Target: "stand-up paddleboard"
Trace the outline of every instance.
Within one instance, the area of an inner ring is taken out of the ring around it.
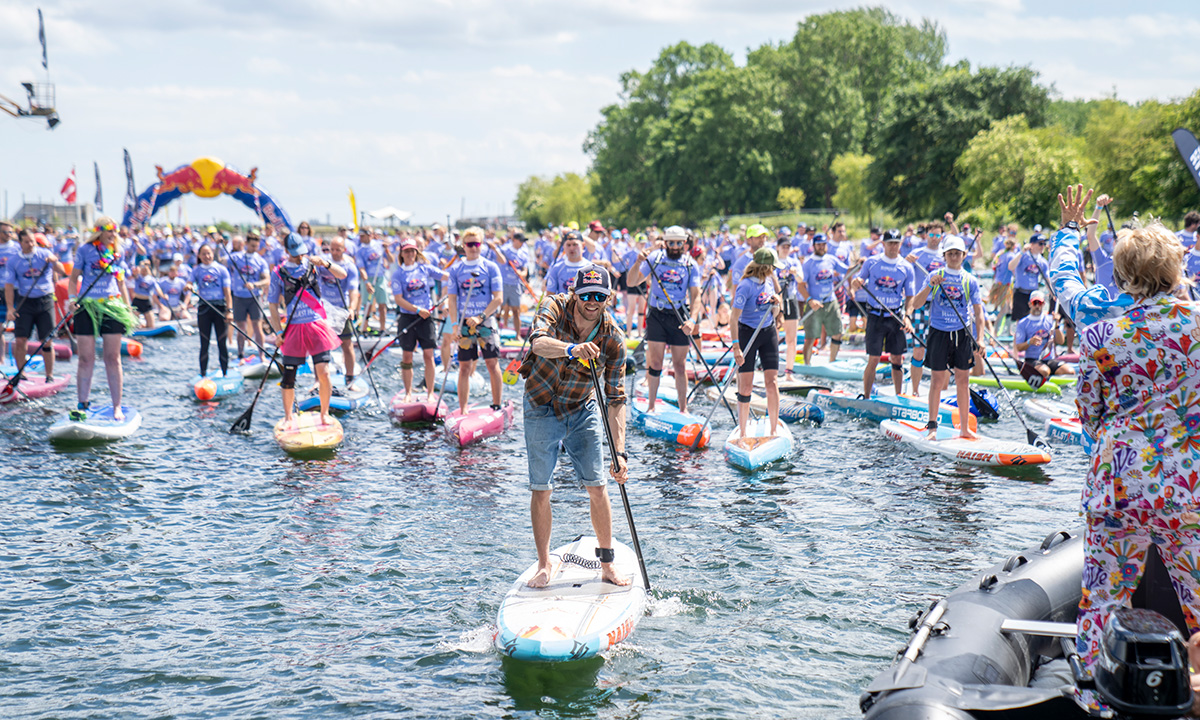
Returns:
[[[1053,440],[1063,444],[1082,445],[1082,424],[1078,418],[1069,417],[1046,419],[1044,431],[1046,436]]]
[[[494,410],[487,406],[468,407],[465,413],[457,410],[445,416],[445,426],[448,437],[457,444],[460,448],[500,434],[512,424],[515,408],[514,402],[510,400],[498,410]]]
[[[822,408],[812,402],[799,401],[781,394],[779,406],[779,417],[786,422],[793,423],[804,421],[810,421],[819,424],[823,422],[825,414]],[[766,395],[756,387],[750,394],[749,408],[753,411],[764,414],[768,412],[768,401]],[[724,397],[732,406],[736,407],[737,399],[737,389],[731,386],[727,386],[724,393]],[[721,395],[719,388],[711,385],[706,391],[707,397],[711,400],[719,402]]]
[[[831,389],[828,385],[815,384],[796,379],[785,379],[782,372],[777,379],[777,385],[781,393],[808,397],[812,392]],[[756,375],[754,387],[757,388],[762,387],[762,380]]]
[[[613,539],[614,564],[618,572],[632,580],[629,586],[617,586],[601,581],[601,566],[595,555],[597,544],[596,537],[582,537],[551,552],[552,572],[546,588],[530,588],[525,584],[537,571],[537,562],[533,563],[516,581],[505,596],[498,610],[494,643],[500,652],[517,659],[539,661],[569,661],[595,656],[628,637],[643,614],[646,602],[646,590],[634,550]]]
[[[251,379],[261,379],[263,375],[269,373],[269,377],[281,377],[280,361],[272,363],[265,360],[260,356],[256,354],[241,359],[236,366],[244,378]]]
[[[445,393],[450,394],[456,394],[458,390],[458,374],[457,369],[451,369],[450,373],[439,373],[435,375],[434,382],[434,391],[442,391],[443,381],[443,375],[446,375],[445,382]],[[476,372],[472,372],[469,376],[469,390],[468,394],[478,394],[483,393],[488,390],[488,385],[483,376]]]
[[[777,423],[775,435],[770,435],[770,421],[765,415],[749,420],[746,437],[741,437],[739,428],[734,427],[725,441],[724,452],[727,462],[741,469],[751,471],[757,470],[790,454],[794,447],[794,441],[790,430],[784,422]]]
[[[927,399],[906,394],[896,395],[892,389],[879,389],[870,397],[861,397],[845,390],[823,390],[809,396],[818,406],[877,421],[896,419],[918,421],[923,425],[928,419],[929,412]],[[958,423],[958,408],[939,402],[937,422],[952,427]],[[973,431],[977,426],[977,417],[968,413],[968,425]]]
[[[274,427],[275,439],[282,449],[290,453],[301,453],[334,449],[342,442],[344,433],[340,422],[331,416],[329,424],[321,424],[319,412],[301,412],[294,415],[291,423],[281,418]]]
[[[200,401],[217,400],[240,393],[244,385],[244,378],[236,368],[231,368],[227,375],[223,375],[219,369],[213,370],[203,377],[199,375],[193,376],[188,385],[189,391],[193,398]]]
[[[1005,376],[1001,375],[1000,385],[1010,390],[1051,395],[1062,395],[1062,388],[1056,382],[1046,382],[1037,389],[1032,388],[1021,376]],[[998,386],[995,378],[989,376],[972,376],[969,380],[970,384],[993,388]]]
[[[121,405],[124,420],[119,421],[113,420],[113,409],[111,405],[94,406],[87,411],[87,419],[73,422],[67,414],[50,426],[49,437],[51,441],[62,443],[106,442],[121,439],[132,435],[140,426],[142,418],[139,412],[131,406]]]
[[[127,337],[122,337],[121,354],[129,357],[139,358],[143,355],[144,347],[141,342]]]
[[[7,389],[7,383],[2,380],[3,384],[0,388],[0,403],[8,403],[45,398],[59,392],[69,384],[71,377],[69,373],[47,380],[43,374],[38,373],[27,377],[17,383],[15,389]]]
[[[702,449],[709,445],[711,437],[711,426],[705,426],[703,418],[693,414],[681,412],[669,401],[661,396],[661,391],[654,412],[648,412],[649,400],[643,396],[634,397],[629,405],[630,419],[634,425],[642,430],[648,437],[673,442],[689,448]]]
[[[360,378],[356,378],[348,388],[345,384],[345,375],[338,374],[331,376],[331,395],[329,405],[330,411],[342,413],[349,412],[366,406],[374,402],[367,382]],[[308,395],[299,401],[298,406],[299,410],[303,411],[320,409],[319,386],[315,385],[308,391]]]
[[[1051,456],[1034,446],[1019,442],[994,439],[980,436],[975,439],[960,438],[958,429],[939,424],[937,440],[927,439],[924,424],[905,420],[886,420],[881,423],[881,432],[891,439],[909,444],[921,450],[945,456],[961,463],[983,466],[1019,466],[1051,463]]]
[[[24,369],[24,374],[29,375],[36,373],[42,373],[44,376],[44,359],[41,354],[36,355],[30,355]],[[7,377],[15,375],[20,368],[14,362],[12,357],[8,356],[3,364],[0,364],[0,375]]]
[[[407,423],[433,422],[440,418],[444,418],[449,412],[448,405],[443,401],[439,406],[436,399],[428,400],[424,399],[404,402],[405,393],[402,389],[393,397],[390,403],[389,414],[393,422],[400,424]]]
[[[841,359],[831,363],[826,359],[813,356],[812,364],[807,365],[800,361],[793,365],[793,373],[802,375],[847,381],[861,380],[866,366],[866,360],[861,358]],[[876,370],[876,379],[889,378],[891,373],[891,365],[881,361]]]
[[[1077,418],[1077,407],[1072,403],[1042,399],[1029,398],[1024,401],[1023,408],[1027,414],[1037,420],[1044,421],[1061,418]]]
[[[133,331],[131,335],[136,338],[155,337],[173,337],[177,335],[179,329],[173,324],[161,324],[151,328],[141,328]]]

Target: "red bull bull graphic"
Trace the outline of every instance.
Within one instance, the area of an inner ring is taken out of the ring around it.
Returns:
[[[245,175],[216,158],[204,157],[166,172],[161,166],[156,166],[157,181],[140,194],[124,215],[122,226],[139,228],[149,222],[155,213],[182,195],[190,193],[202,198],[214,198],[227,194],[256,212],[265,224],[270,224],[281,237],[292,231],[293,227],[286,213],[276,201],[256,184],[258,168],[253,168]]]

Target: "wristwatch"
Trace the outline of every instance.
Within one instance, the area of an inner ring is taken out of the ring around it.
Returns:
[[[1074,220],[1071,220],[1065,223],[1064,228],[1078,232],[1080,229],[1078,222]]]

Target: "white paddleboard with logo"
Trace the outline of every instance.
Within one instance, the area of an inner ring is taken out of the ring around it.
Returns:
[[[594,656],[628,637],[643,614],[646,603],[646,590],[635,553],[630,547],[613,540],[617,572],[631,579],[629,586],[617,586],[601,581],[600,564],[595,555],[596,537],[585,536],[551,551],[552,571],[549,584],[544,588],[530,588],[525,584],[537,572],[537,562],[533,563],[516,581],[506,595],[498,611],[494,644],[504,654],[523,660],[558,661],[576,660]]]

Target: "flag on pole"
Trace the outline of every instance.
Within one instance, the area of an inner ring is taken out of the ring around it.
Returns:
[[[74,166],[62,187],[60,193],[64,200],[69,204],[75,204],[77,199],[76,188],[76,172]]]
[[[131,158],[127,148],[124,151],[124,160],[127,183],[126,191],[124,201],[123,216],[129,217],[131,212],[136,209],[137,199],[135,188]]]
[[[1198,186],[1200,186],[1200,143],[1192,132],[1184,128],[1178,128],[1171,134],[1179,152],[1190,171]]]
[[[39,39],[42,49],[43,58],[42,62],[44,69],[48,70],[48,65],[47,46],[42,12],[40,8],[38,9],[39,27]]]
[[[356,201],[353,189],[350,186],[349,191],[349,200],[351,208],[354,229],[356,236],[360,230],[358,213],[356,207]]]
[[[94,168],[96,189],[95,200],[95,208],[97,213],[102,213],[102,197],[101,180],[97,162],[94,160]]]

